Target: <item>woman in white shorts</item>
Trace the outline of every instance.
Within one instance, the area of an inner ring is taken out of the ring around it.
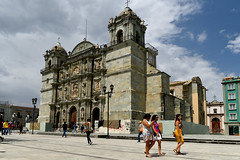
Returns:
[[[159,128],[159,126],[157,122],[158,120],[158,116],[157,115],[153,115],[152,117],[152,121],[155,121],[153,127],[154,136],[154,140],[158,142],[158,155],[161,156],[161,155],[163,156],[166,155],[161,152],[161,143],[162,137],[161,132]]]
[[[154,138],[153,133],[152,127],[155,121],[150,122],[149,119],[150,121],[151,115],[149,114],[145,114],[143,122],[143,138],[146,143],[146,148],[145,146],[146,152],[145,150],[146,156],[146,157],[151,158],[152,158],[152,157],[149,152],[150,148],[151,149],[155,142],[153,138]]]

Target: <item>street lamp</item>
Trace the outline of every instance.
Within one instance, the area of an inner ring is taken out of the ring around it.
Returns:
[[[32,131],[32,135],[34,132],[34,119],[36,106],[37,100],[37,98],[32,98],[32,104],[34,105],[33,112],[33,122]]]
[[[107,87],[105,86],[104,85],[103,90],[104,94],[107,94],[108,96],[108,102],[107,117],[107,138],[109,138],[109,98],[111,98],[113,91],[114,87],[115,86],[111,84],[110,86],[110,90],[112,90],[107,92],[106,89],[107,91]]]

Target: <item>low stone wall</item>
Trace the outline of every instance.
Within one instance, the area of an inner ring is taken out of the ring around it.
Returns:
[[[109,132],[111,133],[124,134],[137,134],[139,131],[139,127],[138,120],[121,120],[121,126],[119,129],[109,128]],[[191,122],[187,122],[183,121],[183,125],[184,129],[183,130],[183,134],[209,134],[209,127],[207,126],[202,125],[193,123]],[[176,121],[172,120],[165,120],[161,121],[158,121],[158,123],[162,123],[163,136],[164,135],[172,135],[172,134],[175,129],[174,122]],[[96,131],[95,129],[95,133],[107,133],[107,127],[99,127]]]
[[[183,130],[183,134],[209,134],[209,126],[201,125],[202,124],[197,124],[190,122],[188,122],[182,121],[184,129]],[[163,129],[163,135],[172,135],[172,134],[175,129],[174,122],[176,121],[172,120],[165,120],[161,121],[158,121],[158,123],[162,123]]]
[[[209,134],[209,126],[202,125],[200,124],[196,124],[191,122],[187,122],[183,121],[183,127],[184,125],[183,134]]]
[[[139,132],[139,127],[138,120],[121,120],[120,125],[121,127],[117,129],[111,128],[110,126],[109,130],[109,133],[126,134],[135,134]],[[107,133],[107,127],[99,127],[99,128],[95,130],[95,133]]]

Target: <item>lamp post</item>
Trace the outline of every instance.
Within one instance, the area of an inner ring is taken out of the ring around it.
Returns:
[[[37,100],[37,98],[32,98],[32,104],[34,105],[33,112],[33,122],[32,131],[32,135],[34,132],[34,121],[35,111]]]
[[[107,108],[108,106],[107,113],[107,138],[109,138],[109,98],[111,98],[113,91],[114,85],[111,84],[110,87],[110,91],[107,92],[106,89],[107,91],[107,87],[105,86],[103,87],[103,91],[106,96],[107,93],[108,97],[108,103]]]

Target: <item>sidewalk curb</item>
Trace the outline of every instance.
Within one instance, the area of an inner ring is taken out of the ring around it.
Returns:
[[[202,143],[219,144],[229,144],[240,145],[240,140],[229,140],[211,139],[204,139],[188,138],[184,138],[185,143],[186,142],[197,143]],[[110,134],[109,139],[120,139],[133,140],[137,140],[137,136],[131,135],[111,135]],[[35,134],[42,135],[50,135],[61,136],[62,134],[62,132],[39,132]],[[96,138],[107,138],[107,135],[105,134],[92,134],[91,137]],[[86,134],[77,134],[67,133],[67,136],[73,136],[82,137],[86,137]],[[173,137],[174,138],[167,137],[163,137],[162,141],[174,141],[175,143],[176,139]]]

